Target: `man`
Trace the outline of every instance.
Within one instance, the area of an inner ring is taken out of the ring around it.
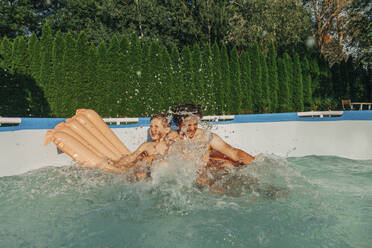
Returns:
[[[173,117],[174,122],[178,126],[178,130],[170,133],[167,137],[168,140],[174,142],[170,149],[171,151],[173,146],[178,146],[178,150],[181,154],[184,153],[184,158],[198,160],[201,162],[201,168],[198,170],[199,176],[196,182],[201,185],[207,185],[219,192],[225,191],[219,186],[214,184],[221,174],[224,175],[230,171],[225,169],[234,166],[244,165],[252,163],[255,157],[247,153],[240,149],[232,147],[217,135],[207,130],[197,128],[199,121],[202,117],[202,112],[198,105],[192,104],[182,104],[175,109]],[[192,147],[188,152],[187,148],[188,146]],[[195,154],[197,156],[201,156],[201,158],[195,158]],[[193,158],[189,156],[194,156]]]
[[[196,143],[205,144],[205,154],[203,154],[203,160],[207,163],[211,156],[211,152],[215,153],[217,152],[227,157],[227,160],[241,164],[245,165],[252,163],[255,157],[247,153],[240,149],[232,147],[216,134],[202,129],[199,129],[198,126],[199,121],[202,117],[202,112],[198,105],[192,104],[182,104],[175,109],[173,119],[175,123],[178,127],[178,130],[170,133],[167,137],[170,140],[183,142],[184,141],[188,141],[192,143]]]

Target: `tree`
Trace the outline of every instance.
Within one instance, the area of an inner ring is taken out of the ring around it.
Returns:
[[[305,57],[302,61],[302,67],[301,65],[303,76],[303,86],[304,106],[304,110],[306,111],[310,111],[312,107],[312,95],[311,80],[310,67],[308,61],[309,60]]]
[[[149,70],[150,76],[149,80],[146,84],[146,95],[148,96],[149,106],[149,114],[153,114],[161,111],[162,106],[164,105],[163,98],[162,85],[163,75],[161,75],[162,67],[160,55],[161,49],[160,44],[155,40],[150,43],[149,58]]]
[[[291,110],[290,97],[290,93],[288,85],[289,83],[289,77],[287,69],[286,62],[284,58],[279,58],[278,61],[278,76],[279,74],[278,80],[279,84],[278,99],[278,111],[281,112],[287,112]]]
[[[321,54],[332,64],[346,60],[350,53],[355,59],[358,65],[360,60],[365,65],[371,64],[371,48],[370,40],[372,36],[371,30],[372,6],[370,1],[366,0],[341,0],[337,1],[329,0],[309,0],[315,21],[313,32],[316,39],[316,42]]]
[[[303,90],[302,73],[301,66],[299,58],[299,56],[297,53],[294,55],[293,68],[293,75],[292,98],[293,106],[295,111],[303,111],[304,109],[304,99]]]
[[[51,81],[53,82],[55,91],[53,95],[53,100],[50,104],[50,108],[53,116],[56,117],[63,117],[61,110],[61,108],[63,105],[62,99],[60,95],[64,93],[63,91],[64,87],[64,75],[63,58],[65,50],[65,40],[63,35],[61,32],[57,32],[53,45],[52,54],[52,67],[53,65],[52,72]]]
[[[214,99],[215,104],[216,114],[220,114],[223,112],[224,96],[224,86],[222,80],[222,63],[221,58],[220,49],[216,41],[213,45],[213,88],[215,92],[215,101]]]
[[[352,58],[349,58],[348,60],[343,63],[341,69],[345,76],[345,80],[348,79],[348,81],[346,81],[350,84],[350,88],[351,98],[355,101],[364,101],[368,100],[368,84],[371,84],[371,76],[368,75],[368,71],[361,67],[353,68],[353,65]]]
[[[56,91],[54,83],[51,79],[52,73],[51,67],[50,58],[46,52],[42,52],[41,55],[40,76],[40,82],[41,88],[48,103],[52,103],[54,99],[54,95]],[[53,103],[51,107],[55,107],[53,105]],[[51,114],[54,115],[53,111]]]
[[[8,70],[0,68],[0,115],[12,117],[27,116],[47,116],[48,112],[48,107],[43,100],[43,96],[41,90],[35,85],[35,81],[27,75],[16,73],[18,72],[12,73]]]
[[[151,44],[145,43],[142,48],[142,62],[142,69],[140,72],[140,77],[138,77],[138,87],[136,88],[139,92],[139,96],[142,102],[145,106],[145,108],[141,107],[142,112],[145,116],[149,116],[157,111],[153,108],[156,106],[152,104],[154,95],[151,91],[155,85],[154,81],[157,80],[154,74],[154,68],[152,67],[151,56]],[[155,47],[152,48],[154,54]],[[141,59],[140,55],[139,57],[140,61]]]
[[[96,88],[94,97],[97,99],[94,101],[98,103],[96,112],[102,116],[107,117],[108,117],[108,104],[106,101],[106,96],[107,92],[106,91],[108,82],[107,81],[108,68],[107,65],[108,65],[107,48],[104,42],[102,41],[98,47],[97,50],[96,59],[97,57],[96,68],[97,73],[95,89]]]
[[[202,106],[205,106],[204,101],[204,88],[205,88],[202,71],[202,63],[200,47],[197,43],[195,43],[192,50],[192,80],[190,90],[191,93],[193,98],[193,102],[198,104]]]
[[[241,54],[240,59],[241,76],[242,98],[242,109],[243,113],[250,113],[252,110],[252,89],[251,68],[251,63],[249,57],[249,53],[245,52]]]
[[[45,97],[49,103],[53,101],[55,92],[55,85],[52,80],[53,72],[52,60],[53,38],[51,29],[48,23],[44,23],[42,30],[42,35],[40,41],[41,47],[40,60],[41,58],[40,73],[39,80],[41,88],[43,89]]]
[[[118,34],[111,31],[110,25],[114,26],[121,22],[113,17],[117,16],[118,12],[122,6],[118,4],[115,9],[115,1],[103,1],[103,2],[92,0],[60,0],[58,1],[52,1],[48,7],[49,11],[44,15],[44,19],[50,23],[54,30],[60,30],[64,33],[71,33],[73,37],[77,38],[81,30],[85,30],[88,40],[94,42],[97,46],[101,40],[109,41],[113,34]]]
[[[231,84],[231,95],[228,97],[231,99],[231,103],[230,112],[235,114],[239,114],[241,112],[242,102],[241,96],[242,94],[241,80],[240,79],[241,77],[239,60],[236,47],[234,47],[230,52],[230,62]]]
[[[171,71],[173,80],[174,88],[175,86],[174,92],[174,96],[172,97],[173,101],[172,105],[177,105],[183,103],[183,95],[184,87],[183,89],[182,70],[180,65],[181,61],[178,49],[175,45],[173,45],[171,51]]]
[[[371,47],[372,33],[372,3],[368,0],[353,0],[351,4],[347,7],[347,14],[348,19],[345,24],[345,29],[348,38],[343,40],[347,43],[348,51],[354,60],[354,64],[360,64],[365,68],[372,70],[372,51]]]
[[[61,101],[64,105],[64,111],[63,116],[72,116],[75,112],[78,107],[78,103],[79,99],[77,97],[77,93],[80,89],[78,84],[76,82],[76,69],[78,65],[76,63],[76,41],[73,37],[71,33],[68,33],[65,37],[65,48],[63,58],[64,82],[64,88],[63,97]]]
[[[4,37],[1,43],[0,50],[0,67],[1,67],[8,71],[11,71],[13,62],[12,53],[12,47],[13,45],[11,41],[6,37]]]
[[[185,4],[188,10],[189,16],[193,24],[192,28],[193,32],[194,39],[198,40],[202,44],[206,43],[213,44],[216,40],[217,42],[222,41],[228,29],[228,21],[229,17],[228,15],[227,6],[229,5],[227,1],[215,0],[198,0],[194,1],[190,1]],[[177,18],[183,19],[184,17],[180,16]],[[185,28],[184,32],[187,30]]]
[[[283,57],[283,61],[285,66],[285,70],[287,73],[288,81],[289,99],[288,110],[286,111],[295,111],[293,103],[293,89],[294,81],[293,74],[294,76],[293,63],[292,58],[290,57],[288,53],[284,53]]]
[[[91,43],[88,48],[88,53],[87,51],[88,57],[87,64],[86,69],[87,67],[87,90],[86,94],[88,95],[87,102],[88,100],[88,108],[93,109],[97,109],[97,107],[100,104],[96,96],[96,89],[99,84],[100,86],[100,81],[99,83],[97,79],[98,75],[97,64],[98,59],[97,54],[97,47],[93,44]]]
[[[276,112],[278,108],[278,95],[279,87],[278,82],[278,78],[277,59],[276,61],[277,56],[274,44],[272,42],[269,47],[267,58],[268,74],[269,85],[270,91],[270,103],[271,101],[269,112]]]
[[[310,68],[311,79],[312,85],[311,83],[312,92],[312,96],[315,97],[319,97],[320,95],[319,91],[320,85],[319,79],[320,75],[319,69],[318,60],[316,57],[312,57],[309,64]]]
[[[225,40],[241,48],[247,48],[251,42],[257,41],[260,47],[268,48],[272,41],[276,47],[290,47],[302,43],[309,34],[311,22],[310,21],[311,16],[300,0],[284,0],[280,1],[264,0],[252,0],[248,1],[242,0],[229,1],[230,5],[228,9],[229,13],[229,26],[227,35]]]
[[[47,6],[46,1],[37,1],[25,0],[21,1],[10,0],[6,1],[1,1],[0,16],[0,37],[6,36],[10,38],[15,38],[16,36],[20,36],[27,35],[33,32],[39,32],[43,17],[42,13],[47,10]]]
[[[257,113],[261,113],[263,112],[263,108],[264,100],[263,102],[262,76],[261,72],[262,68],[261,69],[260,52],[257,43],[253,43],[249,48],[249,56],[251,64],[251,69],[252,91],[253,112]]]
[[[204,46],[202,58],[202,70],[204,86],[203,90],[203,94],[202,94],[204,102],[204,112],[207,114],[214,114],[216,110],[215,105],[215,91],[213,77],[214,77],[213,68],[213,60],[211,46],[207,42]]]
[[[144,89],[144,85],[140,85],[144,80],[146,73],[145,67],[146,57],[149,54],[143,55],[144,52],[149,52],[145,49],[141,48],[141,44],[139,39],[136,33],[133,33],[130,38],[129,57],[129,63],[130,67],[129,71],[130,75],[129,80],[131,86],[130,86],[128,91],[129,101],[131,101],[133,108],[132,112],[133,116],[139,116],[144,114],[144,110],[142,104],[147,101]]]
[[[17,71],[19,73],[26,74],[29,66],[29,59],[27,51],[27,45],[25,39],[21,36],[17,36],[13,42],[13,48],[12,52],[13,62],[12,69],[13,71]]]
[[[49,57],[49,58],[51,62],[52,55],[53,43],[54,39],[52,34],[52,30],[51,27],[47,21],[43,26],[42,29],[42,34],[40,40],[41,47],[41,51],[42,53],[46,53],[46,56]]]
[[[268,113],[267,112],[271,109],[270,90],[271,91],[269,83],[269,79],[268,68],[264,54],[261,52],[259,52],[260,63],[261,65],[262,71],[261,69],[262,88],[262,94],[263,108],[264,112]]]
[[[75,57],[77,66],[75,70],[76,70],[76,82],[80,90],[78,91],[77,96],[79,100],[79,108],[88,108],[89,104],[89,93],[88,74],[89,72],[87,67],[88,65],[87,63],[88,59],[89,45],[85,31],[81,31],[76,42],[76,53]],[[111,57],[111,61],[117,58],[118,57]],[[115,92],[116,89],[111,89]]]
[[[192,60],[190,48],[188,46],[184,46],[182,50],[181,60],[182,76],[183,74],[182,87],[183,91],[182,93],[183,97],[182,98],[184,102],[192,102],[194,99],[194,97],[190,91],[191,87],[192,87],[191,83],[193,79],[192,78]]]
[[[164,99],[163,103],[161,107],[161,111],[164,112],[170,107],[174,104],[173,100],[176,96],[177,89],[176,91],[177,86],[175,83],[173,76],[174,76],[172,65],[172,61],[170,55],[167,50],[164,46],[162,46],[160,56],[162,68],[161,66],[161,80],[162,78],[161,85],[161,91]]]
[[[53,74],[52,55],[53,45],[54,39],[52,35],[52,30],[48,23],[45,23],[42,28],[42,34],[40,40],[40,68],[39,83],[44,93],[44,95],[47,101],[51,106],[51,111],[54,111],[56,108],[54,101],[56,92],[55,83],[52,79],[53,79]],[[52,112],[49,114],[56,115]]]
[[[131,77],[133,72],[131,72],[129,57],[130,44],[128,39],[126,35],[121,35],[119,42],[118,65],[118,77],[119,81],[117,87],[118,92],[119,96],[119,100],[118,113],[120,117],[124,115],[129,116],[135,116],[134,111],[134,101],[130,100],[131,95],[133,99],[138,97],[138,92],[135,92],[131,81]]]
[[[334,88],[332,80],[332,73],[330,69],[329,63],[322,57],[321,56],[318,60],[319,72],[319,87],[318,89],[320,98],[324,99],[327,98],[333,98],[334,96]]]
[[[227,4],[226,1],[214,0],[179,1],[175,0],[164,1],[158,0],[114,1],[80,0],[64,0],[56,1],[52,0],[46,9],[37,8],[36,13],[42,16],[49,21],[55,30],[60,30],[65,33],[69,31],[77,36],[81,30],[85,30],[87,34],[88,40],[97,44],[102,40],[109,41],[113,35],[118,35],[123,33],[128,34],[135,33],[143,42],[148,42],[154,39],[158,39],[160,44],[164,44],[168,47],[175,45],[180,47],[186,45],[191,46],[195,40],[202,43],[209,42],[220,41],[223,37],[227,30],[227,14],[225,10]]]
[[[37,82],[40,74],[40,49],[41,51],[39,39],[36,37],[35,33],[32,33],[28,43],[28,51],[30,63],[30,66],[29,71],[30,69],[30,74],[35,80]]]
[[[221,70],[222,76],[221,81],[223,89],[222,99],[222,113],[226,114],[227,113],[228,113],[230,109],[232,104],[231,93],[231,78],[229,58],[226,45],[224,43],[221,48]]]

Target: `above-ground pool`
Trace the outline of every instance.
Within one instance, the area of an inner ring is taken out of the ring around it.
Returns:
[[[135,183],[130,173],[117,175],[98,170],[84,169],[59,152],[53,145],[42,146],[44,133],[61,119],[36,120],[37,125],[30,125],[34,121],[26,118],[20,126],[0,127],[0,218],[0,247],[196,247],[372,247],[372,111],[357,111],[336,117],[312,118],[301,119],[296,113],[269,115],[235,116],[234,120],[207,126],[231,144],[258,156],[253,164],[232,170],[228,173],[223,171],[213,172],[216,180],[211,188],[195,184],[198,168],[196,164],[175,158],[166,166],[154,167],[151,178]],[[148,119],[140,119],[138,124],[112,127],[115,132],[131,150],[147,139]]]
[[[78,166],[46,167],[19,175],[0,178],[0,247],[187,247],[352,247],[370,247],[372,240],[372,160],[363,161],[324,156],[309,156],[298,158],[282,158],[270,155],[261,155],[255,163],[221,177],[217,183],[224,189],[224,194],[219,191],[198,186],[194,182],[197,175],[186,165],[176,163],[169,167],[162,167],[154,171],[151,179],[136,183],[130,183],[125,175],[115,175],[96,170],[86,170]],[[259,180],[252,183],[252,177]]]

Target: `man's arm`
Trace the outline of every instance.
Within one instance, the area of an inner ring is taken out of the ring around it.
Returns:
[[[146,153],[147,152],[149,147],[151,144],[151,142],[145,142],[138,147],[136,151],[130,154],[131,155],[124,156],[118,161],[117,165],[120,166],[124,166],[126,167],[132,164],[142,153]]]
[[[179,135],[178,131],[174,130],[167,134],[166,138],[171,141],[175,141],[179,136]]]
[[[243,164],[248,164],[252,163],[255,158],[255,157],[247,153],[242,150],[231,146],[223,140],[216,134],[213,134],[213,136],[212,140],[210,144],[211,148],[223,154],[232,160]]]

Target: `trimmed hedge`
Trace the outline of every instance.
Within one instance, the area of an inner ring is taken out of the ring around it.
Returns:
[[[293,57],[287,53],[278,57],[273,44],[265,54],[254,42],[247,51],[239,51],[235,48],[229,49],[224,45],[195,44],[192,48],[186,46],[181,49],[173,47],[169,50],[155,40],[149,43],[143,43],[134,35],[129,38],[125,36],[112,38],[110,44],[101,43],[97,48],[88,42],[85,33],[81,32],[77,40],[70,34],[63,35],[60,31],[53,37],[49,27],[45,25],[40,41],[33,33],[26,41],[22,36],[10,41],[6,36],[1,40],[0,47],[0,116],[41,116],[64,117],[73,115],[77,108],[92,108],[104,117],[133,116],[148,116],[154,113],[168,111],[170,106],[186,102],[194,102],[200,104],[207,114],[230,114],[299,111],[315,109],[319,106],[319,99],[332,99],[336,102],[343,98],[350,98],[354,100],[369,100],[371,92],[367,73],[362,71],[354,72],[349,61],[331,68],[321,58],[315,57],[302,58],[296,52]]]

